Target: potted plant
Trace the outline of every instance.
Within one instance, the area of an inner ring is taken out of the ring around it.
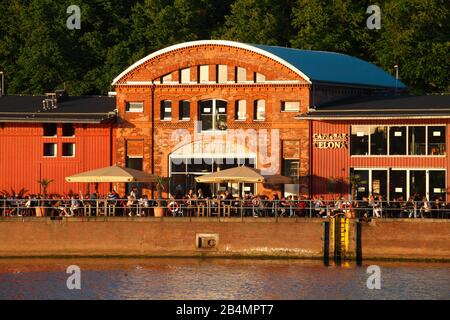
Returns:
[[[164,216],[164,209],[162,197],[162,191],[166,191],[166,187],[169,181],[169,178],[167,177],[156,176],[155,181],[157,194],[157,198],[156,202],[157,206],[154,209],[154,213],[155,217],[160,217]]]
[[[50,184],[51,183],[55,180],[51,179],[45,179],[46,178],[37,181],[40,185],[42,194],[44,199],[47,200],[47,189]],[[40,206],[36,207],[36,216],[45,216],[46,214],[46,207],[47,201],[39,201],[39,205]]]

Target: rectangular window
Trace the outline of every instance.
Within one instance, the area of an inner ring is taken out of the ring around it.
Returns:
[[[408,129],[408,139],[409,155],[425,155],[426,153],[426,138],[425,127],[423,126],[410,126]]]
[[[387,127],[383,126],[376,127],[374,126],[375,127],[370,127],[370,137],[371,141],[370,152],[371,155],[387,155]]]
[[[168,100],[164,100],[162,101],[161,102],[161,112],[160,119],[163,120],[171,120],[172,118],[172,101]]]
[[[43,153],[44,157],[56,157],[57,155],[57,144],[55,143],[44,143],[43,148]]]
[[[236,101],[236,120],[246,120],[246,100],[238,100],[240,101]]]
[[[254,81],[257,83],[265,82],[266,81],[266,77],[265,76],[261,74],[256,72],[254,75]]]
[[[353,126],[352,125],[351,130],[350,149],[351,155],[368,155],[369,153],[369,127],[365,126]]]
[[[283,159],[283,166],[282,171],[284,176],[289,177],[298,178],[299,176],[299,160],[297,159]]]
[[[357,170],[351,169],[350,172],[351,180],[350,178],[351,189],[353,193],[356,197],[359,201],[360,200],[364,197],[368,197],[369,193],[369,171],[367,170]]]
[[[372,193],[375,195],[381,195],[385,201],[387,198],[387,170],[373,170],[371,171],[372,177]]]
[[[161,83],[168,83],[172,81],[172,75],[171,73],[166,75],[162,77],[161,78]]]
[[[298,101],[283,101],[282,104],[281,111],[284,112],[299,112],[300,110],[300,102]]]
[[[143,158],[141,157],[131,157],[127,156],[126,159],[126,167],[129,168],[137,170],[143,170]],[[130,194],[131,190],[132,192],[133,187],[137,187],[138,189],[138,195],[142,192],[141,188],[141,184],[137,183],[126,183],[126,194]]]
[[[428,129],[428,155],[445,155],[446,153],[446,142],[445,138],[446,136],[446,131],[444,126],[429,126]]]
[[[199,102],[199,111],[200,119],[202,127],[202,131],[206,131],[213,130],[213,100],[207,100],[209,101],[205,101]]]
[[[409,174],[410,184],[409,186],[410,190],[410,196],[416,199],[422,199],[422,197],[426,196],[426,171],[424,170],[410,170]]]
[[[44,123],[43,126],[43,133],[44,137],[53,137],[57,136],[57,124],[53,123]]]
[[[203,66],[199,66],[199,83],[207,83],[209,80],[209,66],[207,65],[201,65]]]
[[[74,157],[75,155],[75,144],[73,143],[63,143],[62,146],[62,156],[65,157]]]
[[[394,200],[394,197],[398,199],[398,200],[402,200],[406,201],[409,199],[406,199],[407,195],[407,171],[405,170],[390,170],[390,174],[389,178],[390,184],[390,200]]]
[[[184,100],[179,102],[179,119],[182,120],[189,120],[190,118],[190,102],[186,100]]]
[[[186,83],[190,83],[190,68],[185,68],[180,71],[180,83],[184,84]]]
[[[204,101],[200,101],[198,105],[199,111],[199,120],[201,121],[202,131],[227,130],[227,102],[219,100],[206,100]]]
[[[215,120],[214,124],[216,130],[226,130],[227,128],[227,113],[226,109],[228,104],[224,101],[219,100],[215,100]]]
[[[429,173],[429,200],[435,200],[440,198],[444,202],[446,198],[446,186],[445,171],[443,170],[430,170]]]
[[[256,100],[255,103],[255,120],[265,120],[266,116],[266,109],[265,100]]]
[[[143,112],[144,104],[143,102],[127,102],[126,105],[126,112]]]
[[[389,128],[389,154],[392,155],[406,155],[406,145],[407,147],[406,138],[406,127],[402,127],[394,126]]]
[[[239,83],[246,82],[246,68],[236,67],[236,82]]]
[[[228,76],[227,65],[218,65],[217,68],[217,82],[220,83],[226,83],[228,78]]]
[[[212,163],[213,163],[212,159],[200,158],[188,158],[187,161],[187,172],[190,173],[200,173],[213,172],[213,168]]]
[[[126,166],[128,168],[129,168],[137,170],[143,170],[143,158],[141,157],[128,157],[127,155]]]
[[[186,173],[187,168],[186,165],[187,162],[186,159],[182,158],[171,158],[171,173]]]
[[[69,123],[64,123],[62,126],[62,136],[65,137],[71,137],[75,136],[75,129],[73,124]]]

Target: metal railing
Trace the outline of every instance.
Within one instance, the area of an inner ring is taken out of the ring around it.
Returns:
[[[144,217],[155,216],[157,208],[163,208],[163,216],[184,217],[274,217],[278,218],[289,217],[320,217],[324,218],[331,217],[337,214],[343,214],[351,218],[427,218],[448,219],[450,215],[450,203],[442,202],[429,202],[425,203],[421,201],[409,202],[385,202],[349,201],[343,200],[329,201],[323,200],[319,201],[311,200],[265,200],[258,198],[252,199],[150,199],[143,199],[131,201],[127,199],[86,199],[82,200],[60,199],[0,199],[0,217],[6,217],[17,216],[21,217],[92,216],[140,216]]]

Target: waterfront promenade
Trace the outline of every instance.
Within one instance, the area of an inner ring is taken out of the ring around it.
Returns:
[[[42,257],[75,256],[97,257],[102,256],[147,257],[165,256],[172,257],[233,257],[280,258],[310,258],[321,259],[324,255],[324,222],[332,220],[322,218],[206,217],[103,217],[0,217],[0,257]],[[361,226],[362,254],[364,259],[390,259],[450,261],[450,245],[448,241],[450,230],[450,221],[446,219],[384,219],[362,219]],[[348,258],[354,259],[356,248],[355,224],[358,219],[348,219]],[[199,242],[200,238],[205,239],[210,246],[204,246]]]

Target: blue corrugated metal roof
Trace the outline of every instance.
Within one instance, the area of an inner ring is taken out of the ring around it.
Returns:
[[[386,87],[396,87],[396,81],[398,88],[406,88],[405,84],[399,80],[398,81],[390,74],[373,64],[355,57],[338,53],[322,51],[304,50],[272,46],[250,44],[250,45],[268,52],[281,58],[295,67],[307,76],[313,81],[320,81],[325,82]]]

